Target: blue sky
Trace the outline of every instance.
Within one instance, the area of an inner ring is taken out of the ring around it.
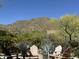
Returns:
[[[66,14],[74,14],[79,15],[79,0],[3,0],[2,3],[3,5],[0,9],[0,24],[9,24],[15,22],[17,20],[28,20],[34,18],[42,17],[57,18]]]

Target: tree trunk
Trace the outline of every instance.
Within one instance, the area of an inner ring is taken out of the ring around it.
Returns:
[[[23,56],[23,59],[25,59],[25,56]]]
[[[72,35],[69,35],[69,43],[70,47],[72,47],[71,43],[72,44],[71,40],[72,42]]]
[[[7,59],[12,59],[12,56],[8,56]]]
[[[18,57],[18,52],[16,55],[16,59],[20,59]]]
[[[70,42],[72,39],[72,35],[70,33],[69,38]]]
[[[26,51],[22,51],[22,53],[23,59],[25,59],[26,55]]]

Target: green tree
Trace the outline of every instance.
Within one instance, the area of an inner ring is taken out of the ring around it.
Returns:
[[[33,45],[35,45],[39,47],[41,42],[45,36],[45,33],[41,32],[43,31],[34,30],[36,31],[27,32],[23,34],[22,35],[23,40],[26,41],[27,41]]]
[[[79,47],[75,47],[77,48],[72,49],[72,56],[77,57],[79,57]]]
[[[28,48],[27,47],[28,45],[32,46],[30,45],[35,45],[39,47],[41,43],[41,42],[45,36],[43,32],[42,31],[34,30],[34,31],[22,33],[20,34],[16,34],[17,36],[17,41],[15,45],[16,49],[17,47],[22,53],[24,59],[25,57],[25,56],[27,52]],[[18,51],[17,54],[17,56],[19,51],[18,50],[16,50]],[[18,58],[18,56],[16,57]],[[28,43],[28,44],[27,45],[27,43]]]
[[[3,53],[6,55],[11,57],[12,47],[13,47],[16,40],[15,35],[5,30],[0,30],[0,46],[2,50],[2,54]]]
[[[77,30],[78,32],[79,26],[79,18],[76,16],[64,16],[60,18],[59,23],[60,27],[62,28],[62,32],[63,31],[69,36],[69,40],[72,40],[72,36]]]
[[[68,35],[69,43],[72,43],[70,42],[76,38],[75,35],[78,34],[79,28],[79,17],[77,16],[64,16],[59,19],[59,24],[58,24],[60,28],[60,32],[61,30],[63,34],[64,32],[64,36],[66,33],[67,37]],[[66,38],[66,40],[67,40],[67,39]]]

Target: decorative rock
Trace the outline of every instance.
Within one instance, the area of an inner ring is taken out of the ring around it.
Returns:
[[[36,45],[32,45],[34,46],[30,47],[30,50],[33,56],[38,56],[38,47]]]
[[[62,50],[62,46],[60,45],[56,47],[54,52],[53,55],[53,56],[57,56],[61,54]]]

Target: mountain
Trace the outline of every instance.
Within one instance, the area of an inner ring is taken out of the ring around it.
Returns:
[[[16,21],[15,23],[6,25],[0,25],[0,29],[4,29],[5,31],[5,29],[13,32],[24,32],[36,30],[42,31],[53,30],[54,29],[52,23],[49,21],[50,19],[46,17],[43,17],[39,18],[34,18],[31,20],[24,20]]]

